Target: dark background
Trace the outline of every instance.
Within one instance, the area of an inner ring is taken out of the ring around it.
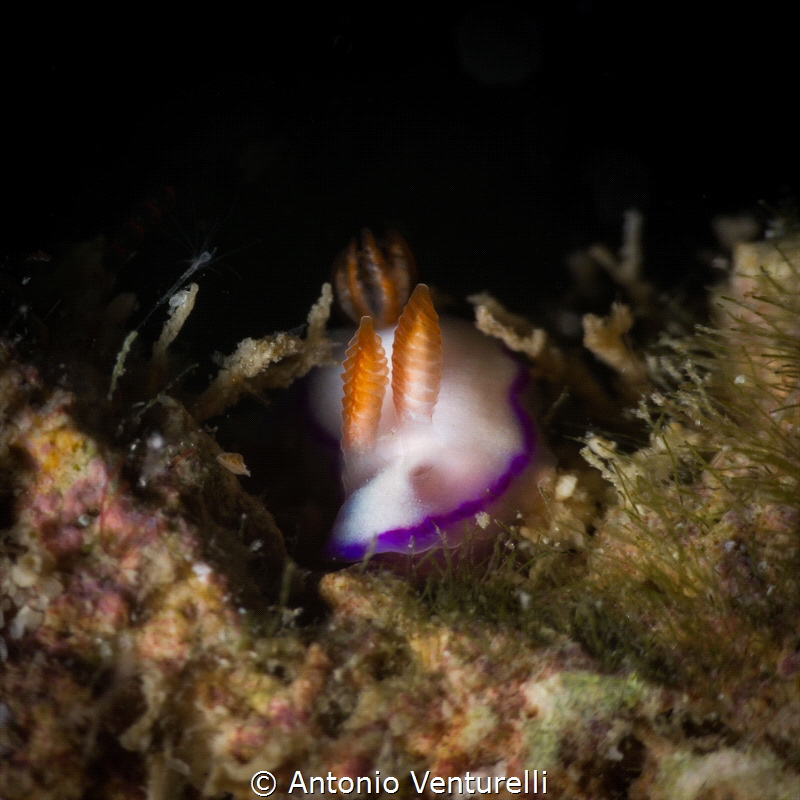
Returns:
[[[513,309],[535,316],[538,304],[563,295],[568,283],[562,256],[597,240],[618,244],[622,210],[634,205],[645,212],[649,276],[662,287],[698,291],[712,278],[694,256],[713,241],[708,223],[716,214],[753,211],[794,198],[797,189],[796,60],[788,22],[768,6],[753,7],[748,18],[704,4],[688,10],[665,4],[633,12],[591,1],[556,4],[381,6],[368,13],[337,11],[321,17],[309,7],[282,7],[278,18],[266,6],[249,12],[216,7],[208,17],[173,23],[142,7],[115,7],[113,19],[32,19],[6,31],[4,126],[6,138],[4,268],[24,278],[24,255],[41,249],[58,257],[71,243],[102,233],[111,236],[155,185],[175,186],[177,207],[118,274],[116,290],[135,289],[141,300],[139,320],[183,270],[194,248],[213,247],[224,257],[202,276],[197,310],[190,321],[200,350],[230,352],[237,340],[300,325],[335,256],[362,227],[399,229],[413,246],[423,278],[455,296],[488,289]]]

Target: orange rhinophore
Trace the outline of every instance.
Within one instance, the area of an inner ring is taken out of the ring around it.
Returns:
[[[442,373],[442,337],[437,314],[434,309],[427,285],[419,284],[414,290],[396,326],[392,355],[392,388],[394,405],[398,420],[402,423],[411,420],[431,420],[438,397]]]
[[[381,416],[381,411],[388,380],[388,365],[380,337],[375,333],[371,317],[363,316],[357,332],[347,349],[342,378],[344,390],[342,402],[342,448],[345,453],[352,452],[361,453],[374,447]]]

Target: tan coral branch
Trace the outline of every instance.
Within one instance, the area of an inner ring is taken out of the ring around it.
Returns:
[[[201,421],[218,414],[235,403],[244,392],[270,387],[287,387],[295,380],[306,374],[312,367],[324,364],[330,359],[330,343],[325,336],[325,325],[329,316],[332,299],[331,285],[327,283],[322,286],[321,296],[311,309],[307,317],[308,327],[305,339],[290,333],[281,332],[256,340],[247,338],[240,342],[235,352],[224,359],[220,371],[215,379],[199,398],[192,410],[195,420]]]

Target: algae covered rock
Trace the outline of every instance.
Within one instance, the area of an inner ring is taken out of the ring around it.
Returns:
[[[278,783],[274,797],[297,796],[315,778],[335,777],[339,792],[362,778],[362,795],[434,798],[442,791],[491,786],[493,796],[516,797],[521,779],[536,780],[538,793],[564,798],[794,798],[800,790],[800,641],[797,636],[800,454],[797,242],[781,241],[739,247],[728,283],[711,298],[720,306],[714,325],[641,353],[626,340],[630,319],[620,308],[591,329],[605,334],[593,346],[620,368],[618,392],[608,391],[540,336],[510,331],[516,323],[483,298],[484,321],[533,358],[532,372],[579,397],[602,431],[584,437],[584,462],[562,442],[550,441],[559,460],[534,512],[510,527],[487,563],[447,565],[441,574],[411,581],[360,564],[329,575],[304,575],[286,556],[282,536],[262,501],[245,493],[228,465],[241,470],[177,399],[160,393],[137,405],[122,382],[115,403],[89,414],[82,393],[50,387],[8,341],[0,353],[0,796],[56,798],[253,797],[252,775],[268,770]],[[618,436],[605,427],[635,394],[638,438]],[[302,340],[292,339],[285,380],[305,368]]]

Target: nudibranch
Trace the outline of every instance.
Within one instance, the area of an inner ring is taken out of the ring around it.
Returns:
[[[355,561],[376,553],[418,554],[434,548],[458,546],[464,538],[486,526],[486,520],[510,515],[518,505],[523,473],[528,475],[537,463],[537,433],[523,402],[528,376],[526,367],[495,341],[466,321],[438,317],[424,283],[410,291],[414,278],[414,262],[407,245],[397,234],[390,235],[385,258],[369,232],[364,232],[361,252],[353,242],[337,263],[334,279],[340,304],[360,324],[348,347],[339,346],[342,366],[318,369],[312,379],[309,395],[311,411],[322,428],[341,444],[341,461],[345,498],[328,539],[326,555],[334,560]]]

